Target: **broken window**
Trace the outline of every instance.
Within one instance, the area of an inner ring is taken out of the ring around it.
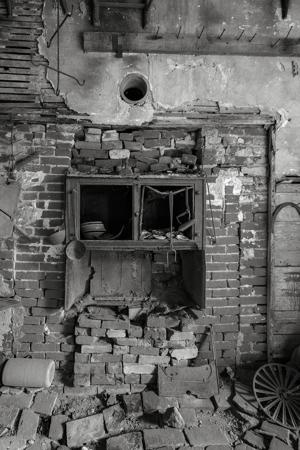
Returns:
[[[102,239],[117,238],[121,240],[126,239],[130,240],[133,238],[132,233],[132,187],[124,185],[120,186],[114,185],[108,185],[86,186],[82,185],[80,193],[80,213],[81,235],[81,239]],[[99,233],[103,230],[103,234]]]
[[[67,178],[67,243],[78,244],[84,249],[82,255],[71,258],[67,253],[66,308],[68,308],[79,298],[86,294],[90,294],[94,301],[119,302],[127,299],[142,300],[150,297],[168,305],[185,305],[191,302],[204,307],[205,301],[205,271],[204,238],[205,203],[204,180],[198,176],[169,178],[165,177],[139,177],[118,178],[111,176],[76,176],[72,175]],[[160,258],[151,253],[166,253],[165,263],[159,263]],[[173,257],[174,264],[170,263]]]
[[[193,238],[194,225],[195,221],[194,216],[194,186],[142,186],[141,203],[140,230],[140,237],[143,239],[163,239],[170,238],[184,240]]]

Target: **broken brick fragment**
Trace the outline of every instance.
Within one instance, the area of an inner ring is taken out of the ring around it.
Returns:
[[[123,400],[125,408],[126,413],[129,414],[142,415],[143,411],[141,395],[140,393],[135,393],[137,394],[125,395],[123,396]]]
[[[60,441],[63,437],[64,433],[64,424],[68,421],[68,417],[67,416],[62,414],[57,414],[59,415],[52,416],[51,419],[50,427],[48,437],[56,441]]]
[[[103,411],[104,420],[107,431],[112,434],[116,434],[120,433],[125,430],[124,429],[124,420],[126,416],[125,412],[119,404],[117,404],[108,408]]]
[[[3,405],[0,409],[0,427],[11,429],[15,426],[14,425],[19,413],[19,408],[18,408],[14,406],[5,406]]]
[[[250,445],[258,449],[262,450],[266,448],[264,438],[260,435],[251,430],[248,430],[242,439]]]
[[[77,419],[66,423],[67,445],[71,447],[78,447],[85,443],[103,438],[106,434],[104,426],[103,414],[97,414],[95,415],[89,416],[81,419]]]
[[[17,436],[20,438],[27,440],[34,440],[36,437],[37,430],[40,416],[29,409],[24,409],[21,416],[18,428],[18,431]]]
[[[185,422],[181,414],[177,408],[176,407],[172,407],[167,409],[164,413],[162,418],[163,420],[164,425],[175,428],[182,429],[185,427]]]
[[[33,411],[34,411],[40,414],[49,416],[51,415],[57,399],[58,395],[57,393],[51,393],[42,391],[37,394],[34,402],[32,407]]]
[[[144,449],[143,445],[142,434],[141,432],[131,432],[133,433],[129,433],[123,434],[119,436],[109,438],[106,442],[106,449],[109,450],[142,450]]]
[[[286,444],[279,439],[275,437],[274,437],[271,442],[269,448],[269,450],[292,450],[292,447]]]
[[[183,446],[186,442],[183,432],[180,430],[172,428],[165,428],[163,429],[147,429],[143,431],[144,437],[145,446],[146,450],[155,449],[161,447],[170,445],[176,447]]]
[[[205,447],[211,445],[228,445],[228,441],[225,435],[217,424],[208,422],[210,421],[204,419],[200,427],[196,427],[185,429],[185,433],[188,441],[191,446],[200,446]]]

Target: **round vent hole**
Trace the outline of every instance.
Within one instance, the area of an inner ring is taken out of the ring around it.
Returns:
[[[145,101],[149,91],[149,86],[147,81],[142,75],[138,74],[128,74],[122,81],[120,87],[120,94],[122,99],[129,104],[143,104]]]

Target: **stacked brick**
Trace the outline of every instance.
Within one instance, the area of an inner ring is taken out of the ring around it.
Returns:
[[[99,128],[86,128],[85,133],[84,140],[77,140],[75,144],[75,148],[73,152],[73,160],[72,164],[74,168],[81,172],[94,174],[113,173],[123,175],[129,175],[133,173],[146,173],[150,172],[154,174],[170,172],[171,173],[187,173],[194,172],[196,168],[197,156],[194,151],[196,146],[196,134],[188,132],[184,130],[164,131],[160,130],[139,130],[127,131],[107,130],[102,132]],[[197,145],[202,144],[197,141]]]
[[[204,313],[197,310],[191,310],[185,314],[186,318],[182,320],[171,315],[157,315],[147,314],[147,309],[143,310],[138,319],[129,319],[137,310],[129,308],[128,313],[119,315],[106,308],[99,307],[99,313],[90,314],[87,312],[80,315],[75,329],[77,349],[75,354],[74,375],[74,386],[88,386],[95,385],[99,387],[99,391],[105,390],[116,393],[137,392],[144,390],[147,386],[156,383],[157,367],[173,365],[188,366],[196,358],[202,362],[207,362],[212,356],[209,339],[204,344],[202,336],[206,336],[207,329],[204,323]],[[211,319],[207,316],[206,322]]]
[[[225,128],[202,128],[202,134],[205,140],[204,169],[207,174],[210,205],[212,209],[213,221],[208,210],[207,225],[208,240],[206,249],[207,269],[207,277],[206,304],[216,321],[215,329],[219,334],[217,348],[223,365],[258,363],[266,359],[266,276],[267,258],[267,165],[266,161],[267,135],[263,127]]]

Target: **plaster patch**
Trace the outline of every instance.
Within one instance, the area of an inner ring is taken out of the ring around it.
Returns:
[[[230,169],[228,170],[220,170],[219,174],[215,182],[216,183],[210,183],[209,186],[210,193],[214,196],[213,204],[217,206],[223,206],[225,195],[225,186],[233,186],[233,195],[240,195],[242,190],[242,178],[243,176],[238,169]]]
[[[254,196],[252,195],[246,194],[248,195],[240,195],[239,202],[240,205],[246,205],[253,204],[254,198]]]
[[[44,259],[45,262],[51,262],[56,259],[60,259],[62,254],[64,254],[65,246],[61,244],[57,245],[55,245],[50,247],[45,254]]]
[[[79,6],[79,14],[81,14],[83,16],[87,15],[88,13],[87,5],[86,5],[85,1],[80,1]]]
[[[252,230],[251,232],[253,236],[248,238],[242,238],[241,241],[243,244],[247,243],[249,244],[253,244],[254,246],[256,239],[256,234],[255,230]]]
[[[244,248],[243,251],[243,256],[244,260],[249,260],[254,258],[254,248]]]
[[[4,345],[6,338],[6,337],[11,331],[11,330],[12,309],[8,307],[8,309],[0,311],[0,350],[4,350],[5,349],[5,345]]]
[[[244,341],[244,332],[243,334],[240,330],[238,333],[237,342],[237,347],[243,346],[242,345]]]
[[[0,297],[2,298],[13,297],[15,293],[14,292],[14,291],[4,279],[3,275],[0,274]]]
[[[221,76],[221,86],[223,90],[225,89],[231,76],[231,73],[232,71],[230,67],[227,67],[227,69],[221,64],[217,64],[216,67]]]
[[[46,175],[43,171],[32,172],[30,171],[19,171],[17,174],[17,180],[21,183],[23,191],[24,190],[31,188],[29,187],[37,186],[42,184]]]
[[[198,60],[190,60],[187,62],[182,63],[178,63],[171,58],[167,58],[167,65],[171,72],[177,70],[185,72],[198,68],[203,66],[203,59],[201,58],[196,59]]]
[[[244,216],[242,211],[239,211],[238,214],[238,220],[239,222],[243,222]]]
[[[17,224],[23,226],[21,225],[26,226],[42,218],[42,216],[44,209],[38,208],[37,207],[37,200],[35,200],[30,204],[27,202],[22,202],[18,207],[16,220]]]
[[[277,127],[277,131],[281,128],[285,127],[289,122],[291,120],[288,113],[285,109],[281,108],[282,109],[278,109],[276,115]]]
[[[44,227],[46,228],[50,227],[50,219],[44,219],[43,222]]]
[[[12,325],[12,332],[15,338],[19,337],[22,333],[21,328],[23,326],[24,322],[24,318],[26,314],[26,310],[21,304],[17,307],[12,308],[12,321],[11,319]]]

